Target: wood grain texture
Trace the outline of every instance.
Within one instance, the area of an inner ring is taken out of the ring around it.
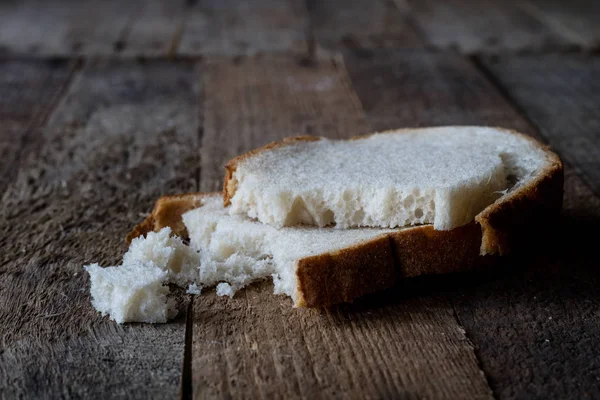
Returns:
[[[600,58],[574,55],[549,55],[541,56],[503,57],[494,60],[486,59],[485,64],[499,79],[508,92],[520,105],[525,113],[540,129],[543,136],[550,142],[563,158],[569,162],[595,192],[600,195],[600,108]]]
[[[69,80],[74,64],[64,62],[37,62],[5,61],[0,63],[0,161],[0,192],[4,193],[4,189],[16,176],[20,160],[35,144],[36,139],[41,133],[41,129],[50,113],[55,106]]]
[[[227,55],[250,54],[265,52],[292,52],[296,53],[305,52],[307,48],[306,40],[308,21],[304,0],[260,0],[250,2],[239,0],[200,0],[189,4],[186,10],[187,16],[178,52],[184,55]]]
[[[565,161],[565,189],[562,224],[556,232],[554,240],[546,246],[546,251],[533,259],[523,268],[524,261],[515,263],[516,276],[488,278],[477,292],[466,290],[459,299],[459,314],[465,326],[478,326],[477,341],[486,355],[483,362],[497,371],[490,382],[502,388],[501,395],[505,398],[530,397],[553,399],[574,398],[595,398],[600,396],[597,370],[600,360],[595,350],[600,342],[600,325],[598,321],[600,298],[596,289],[600,280],[594,233],[600,229],[600,204],[597,181],[589,177],[598,175],[598,164],[593,155],[598,153],[597,129],[598,121],[596,107],[598,88],[592,76],[599,65],[594,59],[564,57],[516,58],[486,61],[486,65],[496,74],[510,95],[539,129],[541,138],[554,146]],[[508,364],[513,372],[502,372]],[[523,74],[521,78],[512,74]]]
[[[23,0],[25,1],[4,1],[0,3],[0,52],[19,55],[53,56],[88,55],[92,54],[101,55],[112,54],[115,46],[134,12],[137,2],[112,0],[98,2],[92,0],[64,1]]]
[[[556,34],[536,18],[517,6],[517,2],[497,0],[451,0],[447,1],[431,0],[406,0],[410,6],[412,14],[427,40],[433,46],[443,48],[455,48],[465,53],[525,50],[538,50],[544,48],[555,48],[565,45],[565,39]]]
[[[508,265],[510,273],[482,275],[475,281],[452,282],[457,312],[470,337],[477,346],[481,363],[498,398],[507,399],[521,398],[566,399],[596,398],[600,395],[597,370],[600,360],[596,349],[600,341],[599,307],[600,299],[597,289],[600,279],[594,232],[600,229],[600,201],[569,165],[565,167],[565,193],[562,222],[556,229],[554,239],[545,245],[544,251],[524,259],[512,259]]]
[[[310,13],[312,33],[318,44],[326,48],[333,49],[343,46],[367,48],[394,46],[416,47],[423,43],[410,23],[406,7],[399,8],[392,0],[375,0],[371,1],[353,0],[348,0],[341,2],[337,0],[308,0],[308,9]]]
[[[389,50],[385,49],[368,52],[345,52],[345,62],[352,80],[353,86],[358,94],[371,125],[376,130],[383,130],[404,127],[435,126],[440,125],[498,125],[528,133],[533,133],[533,129],[507,105],[506,101],[490,82],[474,69],[466,59],[446,53],[435,53],[419,50]]]
[[[5,193],[0,206],[0,241],[3,250],[0,258],[0,397],[104,398],[111,397],[156,398],[175,397],[178,393],[184,349],[184,316],[171,323],[157,326],[135,324],[119,326],[96,313],[90,304],[89,279],[81,266],[96,261],[104,265],[116,265],[126,249],[123,239],[132,226],[140,220],[160,194],[197,190],[199,82],[193,65],[185,63],[152,63],[148,64],[99,62],[89,64],[76,78],[38,140],[40,145],[24,159],[16,177]]]
[[[506,258],[501,269],[477,274],[454,275],[420,281],[430,290],[452,301],[461,323],[476,346],[478,357],[496,397],[502,399],[525,398],[596,398],[598,356],[594,349],[600,344],[600,326],[597,322],[598,296],[595,286],[598,280],[597,261],[589,232],[600,229],[598,215],[600,203],[591,190],[567,163],[565,173],[564,217],[553,241],[545,244],[543,250],[523,258]],[[346,64],[370,122],[381,129],[397,126],[479,123],[512,127],[544,140],[542,136],[472,64],[455,55],[400,51],[371,52],[371,57],[346,55]],[[531,97],[544,102],[546,97],[530,89]]]
[[[187,17],[186,0],[165,1],[161,0],[139,0],[138,9],[119,44],[119,52],[125,57],[163,57],[172,56],[176,54],[184,24]]]
[[[468,340],[454,318],[452,306],[446,301],[418,292],[411,292],[410,284],[327,311],[293,308],[290,298],[272,295],[272,283],[265,282],[242,291],[231,299],[218,297],[210,291],[195,299],[193,366],[194,397],[199,398],[221,397],[342,398],[491,398],[491,393]],[[223,175],[222,165],[231,157],[272,140],[291,135],[310,134],[341,138],[363,133],[369,129],[364,112],[351,86],[341,59],[321,58],[316,65],[307,65],[291,57],[246,58],[236,63],[228,59],[215,59],[208,62],[204,85],[207,95],[204,113],[204,131],[202,151],[201,187],[205,190],[219,188]]]
[[[600,46],[600,26],[597,21],[600,16],[600,5],[597,1],[581,0],[572,0],[568,1],[554,0],[530,0],[518,3],[520,7],[542,22],[552,30],[573,44],[578,45],[585,49],[598,49]]]

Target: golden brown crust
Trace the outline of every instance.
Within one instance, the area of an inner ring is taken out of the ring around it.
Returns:
[[[479,244],[481,240],[481,230],[474,222],[449,231],[437,231],[430,225],[403,229],[371,239],[339,251],[305,258],[299,261],[297,270],[299,298],[295,306],[310,307],[325,306],[343,302],[349,302],[363,295],[385,289],[395,285],[396,279],[426,275],[469,271],[482,266],[489,262],[488,257],[479,256]]]
[[[129,244],[133,239],[146,234],[151,231],[158,231],[167,226],[171,227],[173,234],[187,239],[187,231],[181,217],[185,212],[201,206],[202,200],[207,194],[201,193],[188,193],[186,194],[164,196],[158,199],[150,215],[141,223],[136,226],[126,237],[126,242]]]
[[[532,237],[539,236],[541,231],[553,223],[558,216],[562,207],[563,187],[563,166],[560,158],[547,147],[525,134],[499,127],[495,128],[521,137],[530,142],[543,151],[547,158],[548,163],[541,171],[537,171],[535,178],[526,184],[512,189],[509,193],[503,196],[476,216],[475,220],[481,227],[480,255],[506,254],[524,247]],[[299,141],[315,141],[323,138],[308,136],[286,138],[279,142],[274,142],[237,157],[228,163],[224,184],[224,202],[225,206],[229,205],[237,187],[237,183],[233,179],[233,173],[240,161],[267,150],[292,144]],[[353,137],[349,140],[358,140],[379,133],[406,133],[425,128],[403,128]]]
[[[474,218],[481,227],[482,231],[481,254],[495,254],[502,255],[525,248],[548,228],[554,226],[562,208],[564,175],[562,160],[546,146],[532,138],[516,131],[506,130],[529,141],[539,148],[544,151],[548,164],[541,170],[536,172],[536,176],[526,184],[514,188],[508,193],[486,208]]]
[[[432,225],[426,225],[396,232],[389,235],[391,245],[395,255],[396,269],[401,277],[413,277],[423,275],[468,271],[478,266],[483,260],[479,253],[479,244],[481,240],[481,229],[473,222],[466,225],[447,231],[435,230]]]
[[[392,286],[396,281],[396,275],[394,259],[388,236],[383,235],[373,239],[339,251],[304,258],[298,261],[296,273],[298,278],[298,287],[299,295],[295,305],[301,307],[312,307],[327,306],[344,302],[349,302],[365,294],[385,289]]]

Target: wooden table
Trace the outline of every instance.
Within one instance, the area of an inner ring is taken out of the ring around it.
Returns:
[[[0,369],[0,398],[267,398],[542,398],[600,398],[600,267],[597,253],[600,221],[600,3],[579,1],[349,0],[171,1],[25,1],[0,1]],[[505,258],[502,271],[416,279],[402,282],[398,287],[328,311],[292,309],[290,299],[272,295],[271,283],[251,286],[231,299],[218,297],[210,290],[200,296],[183,296],[179,318],[165,325],[117,324],[99,316],[90,305],[89,279],[81,266],[90,262],[115,265],[126,250],[123,237],[148,211],[161,194],[220,189],[224,162],[235,155],[284,136],[308,134],[342,138],[374,130],[442,124],[486,124],[518,129],[550,144],[566,162],[564,213],[553,242],[529,257]]]

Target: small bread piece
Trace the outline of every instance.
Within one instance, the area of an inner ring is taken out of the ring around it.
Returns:
[[[485,262],[486,257],[480,257],[481,229],[474,223],[449,231],[435,231],[431,225],[399,229],[379,229],[369,228],[342,230],[331,228],[303,227],[288,227],[280,230],[240,216],[231,216],[223,206],[220,193],[190,194],[190,201],[200,201],[202,206],[186,213],[183,218],[189,232],[191,247],[201,251],[200,282],[205,285],[221,283],[221,294],[228,294],[254,280],[274,275],[275,292],[292,296],[295,306],[316,307],[351,301],[363,295],[390,287],[400,278],[470,270]],[[182,208],[177,204],[170,210],[168,201],[162,201],[163,209],[171,222],[182,219],[175,214]],[[136,232],[146,233],[137,227]]]
[[[162,284],[168,275],[166,271],[152,264],[135,263],[103,268],[96,264],[85,266],[85,270],[90,274],[92,304],[103,316],[109,314],[111,319],[118,323],[131,322],[165,323],[170,316],[167,298],[170,289]]]
[[[279,228],[299,224],[323,226],[334,224],[337,228],[360,227],[398,227],[417,224],[433,224],[436,229],[447,230],[475,221],[482,227],[481,254],[505,254],[528,238],[546,218],[557,215],[562,205],[563,166],[557,155],[530,137],[500,128],[464,126],[396,130],[359,137],[349,141],[336,141],[311,137],[290,138],[266,146],[235,158],[227,164],[224,186],[224,205],[231,205],[231,212],[249,216]]]
[[[173,283],[184,286],[197,280],[200,263],[200,257],[198,253],[184,244],[180,238],[172,235],[171,228],[167,226],[157,232],[147,231],[144,237],[134,238],[128,250],[124,255],[122,265],[103,268],[96,264],[84,266],[90,277],[92,304],[103,315],[108,315],[118,323],[135,322],[165,323],[172,315],[166,296],[170,289],[164,284]],[[186,209],[176,199],[171,210],[179,211]],[[171,218],[171,212],[166,220],[171,222],[179,220]],[[195,202],[191,197],[190,202]]]

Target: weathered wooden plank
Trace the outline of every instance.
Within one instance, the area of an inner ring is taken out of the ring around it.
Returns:
[[[595,349],[600,341],[600,325],[596,322],[599,297],[595,288],[597,259],[592,253],[591,236],[586,236],[584,229],[598,229],[600,204],[588,186],[566,165],[564,219],[557,227],[556,243],[547,243],[544,254],[522,260],[506,259],[503,270],[494,273],[464,274],[439,278],[424,278],[420,284],[432,291],[451,299],[468,337],[476,344],[478,357],[497,398],[576,398],[595,397],[597,382],[594,368],[599,362]],[[348,55],[345,60],[353,82],[371,123],[381,129],[404,126],[434,124],[487,124],[511,127],[543,139],[537,130],[526,121],[473,65],[455,55],[400,51],[371,52],[370,58]],[[546,102],[546,97],[531,90],[530,95]]]
[[[0,398],[85,397],[104,398],[113,397],[158,398],[175,397],[178,393],[184,349],[185,317],[164,325],[118,325],[99,316],[90,304],[88,277],[81,265],[96,261],[104,265],[114,265],[125,251],[124,236],[160,194],[197,190],[199,106],[199,82],[192,64],[154,62],[145,64],[98,62],[89,65],[78,75],[38,141],[39,145],[22,163],[18,174],[3,197],[0,207],[0,241],[3,250],[0,259]]]
[[[100,1],[87,0],[79,1],[60,1],[24,0],[26,1],[4,2],[0,3],[0,48],[8,53],[45,56],[67,56],[79,54],[89,55],[94,54],[104,55],[113,53],[115,46],[135,10],[135,2],[124,2],[116,0]]]
[[[307,47],[306,40],[308,21],[304,0],[263,0],[250,2],[239,0],[198,0],[187,5],[186,12],[187,18],[184,27],[178,52],[185,55],[202,55],[206,54],[217,55],[251,54],[261,52],[284,51],[297,53],[306,51]]]
[[[73,64],[62,62],[37,62],[5,61],[0,63],[0,161],[0,192],[4,193],[4,189],[14,178],[18,170],[18,163],[22,154],[30,150],[28,144],[40,134],[40,130],[58,100],[70,77],[73,69]]]
[[[550,47],[557,47],[565,44],[564,39],[555,34],[536,18],[513,3],[500,0],[451,0],[447,1],[433,0],[400,0],[409,4],[413,15],[429,43],[436,47],[445,48],[453,47],[462,52],[470,53],[477,52],[494,52],[504,50],[534,50]]]
[[[302,62],[291,57],[271,57],[246,58],[235,60],[224,58],[212,58],[205,73],[206,93],[212,93],[205,99],[204,126],[201,153],[202,163],[200,185],[203,191],[221,190],[225,163],[230,159],[251,149],[288,136],[301,135],[323,135],[338,138],[369,132],[359,100],[349,89],[350,83],[345,75],[338,71],[344,67],[334,60],[326,59],[315,66],[301,66]]]
[[[600,63],[600,59],[575,55],[550,55],[544,56],[503,57],[495,60],[485,60],[486,64],[501,81],[511,95],[522,107],[526,115],[540,128],[541,132],[564,158],[570,163],[596,193],[600,194]]]
[[[595,1],[581,0],[562,1],[558,0],[528,0],[528,1],[518,3],[522,8],[544,23],[551,29],[572,43],[577,44],[586,49],[598,49],[600,45],[600,26],[597,21],[600,16],[600,3]]]
[[[124,56],[158,57],[172,56],[176,54],[187,13],[186,0],[163,1],[159,0],[141,0],[140,10],[136,13],[123,38],[119,44],[119,50]]]
[[[329,398],[333,397],[380,398],[408,397],[413,398],[490,398],[491,393],[479,368],[473,350],[453,315],[452,307],[448,302],[427,296],[418,295],[400,301],[398,292],[393,291],[329,311],[293,309],[289,298],[272,295],[272,284],[265,283],[244,290],[231,299],[219,298],[211,291],[195,299],[193,366],[194,394],[196,398],[233,397]],[[270,56],[233,62],[227,59],[212,60],[207,66],[204,86],[208,95],[205,101],[202,149],[201,188],[213,191],[221,186],[224,162],[236,154],[289,135],[315,134],[341,138],[363,133],[369,129],[364,113],[348,79],[343,63],[338,59],[322,58],[314,65],[306,65],[291,58]]]
[[[597,369],[600,364],[597,348],[600,343],[600,326],[598,322],[600,298],[596,289],[600,280],[597,271],[598,264],[593,233],[600,229],[600,199],[598,195],[598,145],[597,135],[599,116],[596,105],[600,90],[595,80],[600,64],[593,59],[565,56],[559,57],[519,57],[485,61],[486,65],[499,79],[524,112],[539,128],[542,135],[566,161],[563,224],[557,228],[553,242],[548,244],[549,253],[538,258],[515,276],[499,278],[484,282],[475,292],[471,287],[463,293],[459,303],[459,314],[467,326],[477,326],[476,341],[480,347],[480,354],[485,355],[483,364],[496,372],[491,378],[492,385],[503,388],[499,392],[504,398],[526,397],[551,398],[595,398],[600,396]],[[506,373],[507,365],[514,373]]]
[[[376,0],[372,1],[352,0],[341,2],[337,0],[308,0],[308,7],[312,22],[312,32],[318,44],[326,48],[337,48],[343,45],[351,47],[368,48],[391,46],[415,47],[423,44],[415,30],[410,24],[406,7],[397,7],[393,0]]]
[[[455,302],[457,312],[470,337],[477,346],[479,358],[497,397],[505,399],[524,398],[564,399],[569,398],[596,398],[600,395],[597,370],[600,360],[597,350],[600,340],[599,308],[600,300],[597,289],[599,282],[597,256],[595,252],[596,241],[594,234],[600,227],[600,201],[572,168],[566,165],[563,219],[557,227],[553,240],[545,245],[546,252],[524,260],[512,260],[509,274],[473,277],[469,280],[447,282],[455,287]]]
[[[358,94],[371,125],[377,130],[383,130],[404,127],[410,127],[444,125],[499,125],[529,133],[533,132],[530,126],[508,106],[502,97],[488,81],[475,71],[470,63],[461,57],[450,56],[446,53],[436,53],[408,50],[378,50],[365,54],[345,53],[345,60],[355,89]]]

